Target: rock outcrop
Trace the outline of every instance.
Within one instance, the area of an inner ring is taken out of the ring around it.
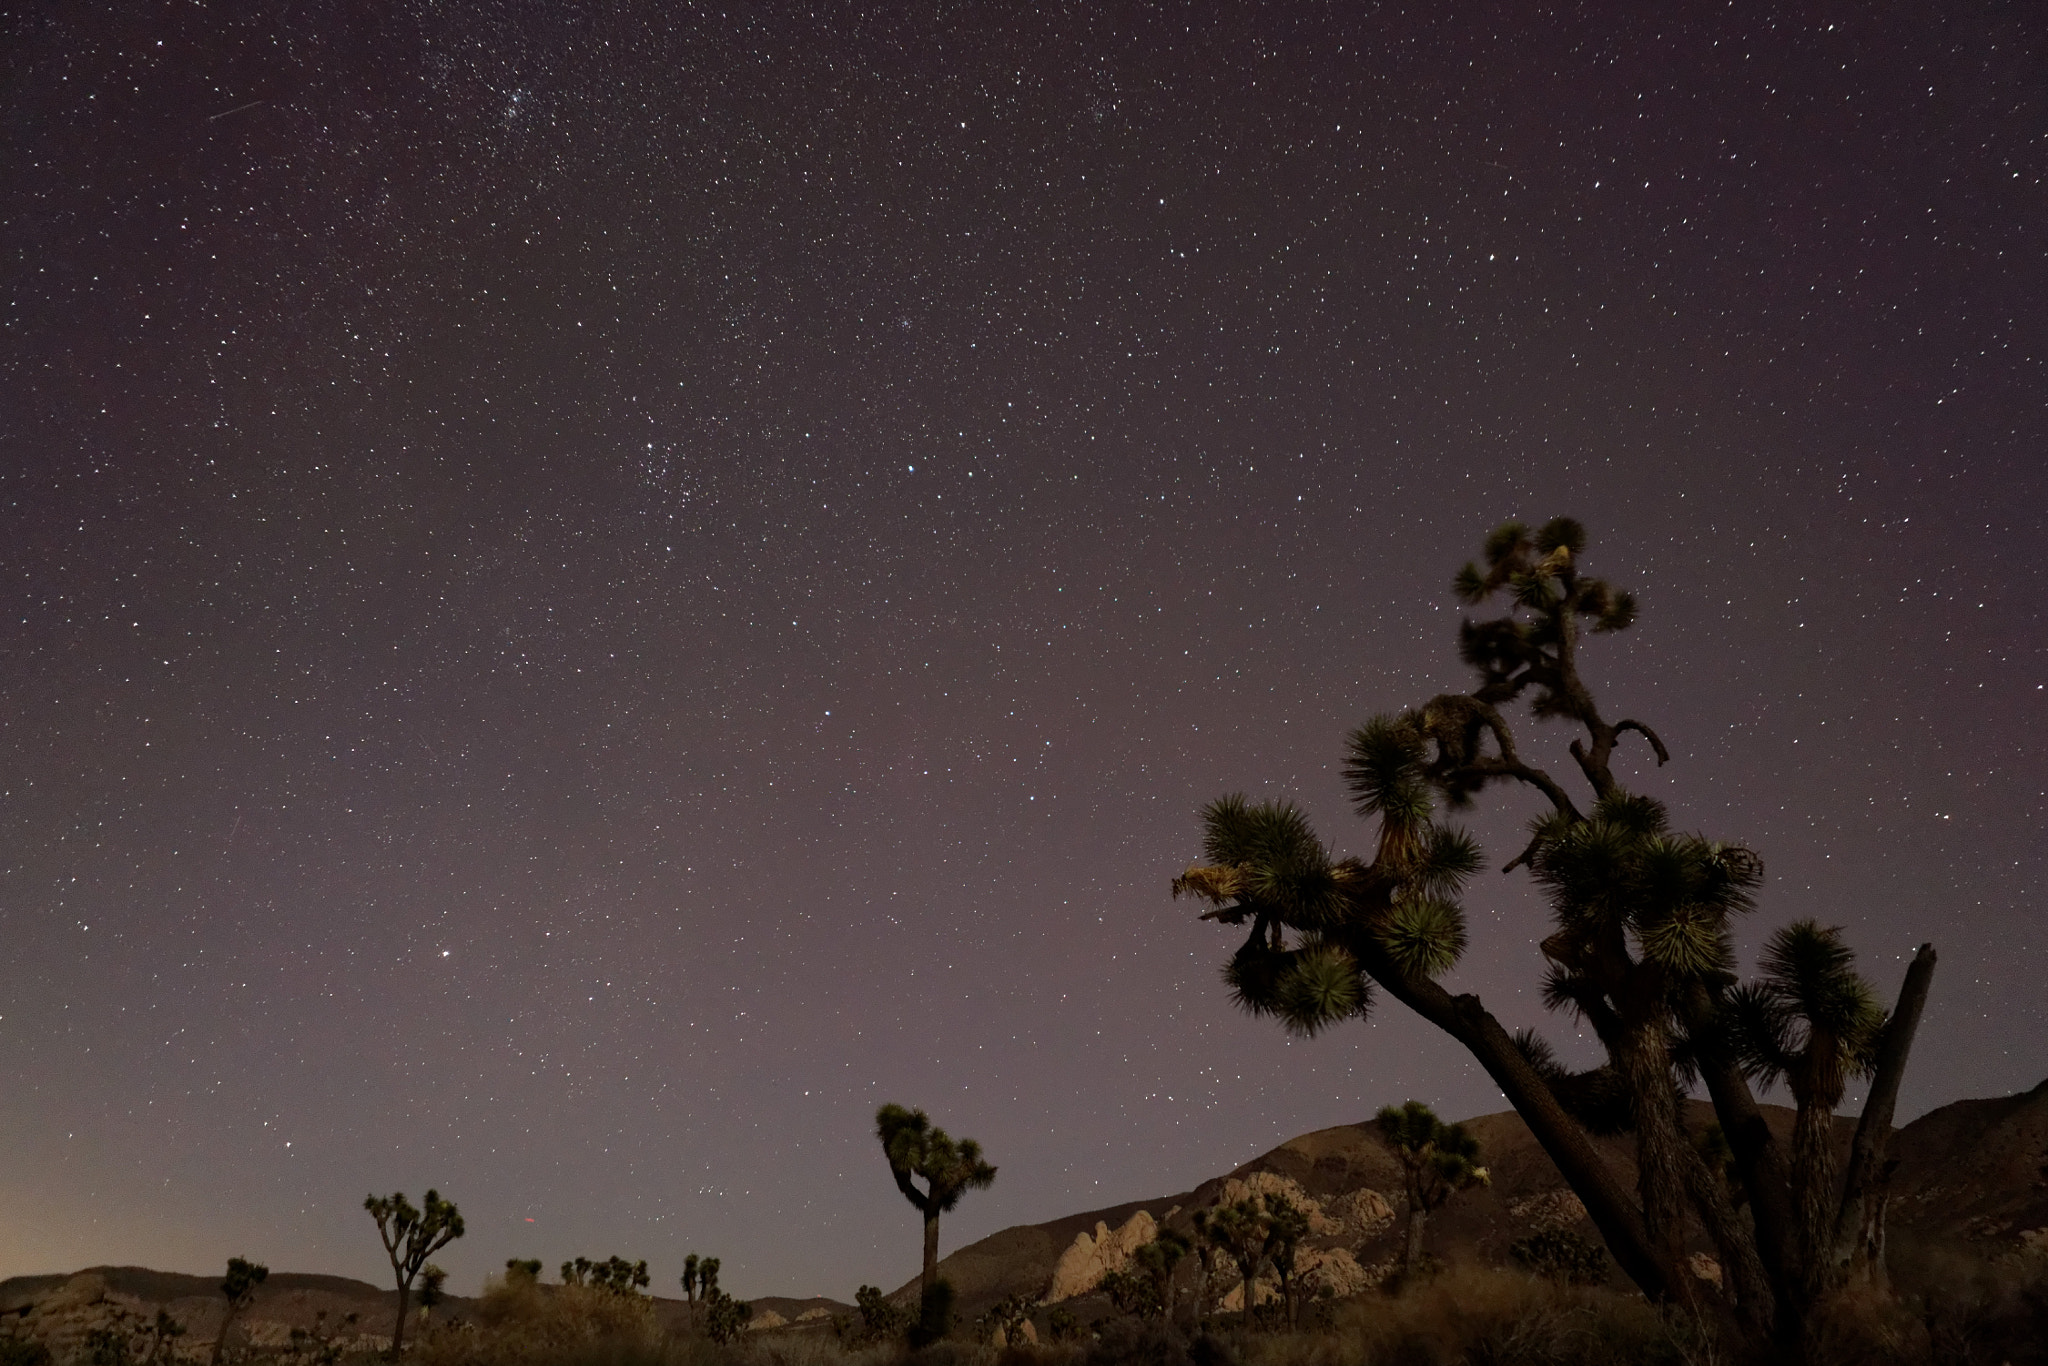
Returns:
[[[1115,1231],[1099,1220],[1092,1233],[1080,1232],[1054,1265],[1050,1282],[1042,1298],[1043,1303],[1051,1304],[1092,1292],[1109,1273],[1122,1270],[1129,1265],[1132,1252],[1157,1238],[1158,1226],[1149,1212],[1140,1209]]]

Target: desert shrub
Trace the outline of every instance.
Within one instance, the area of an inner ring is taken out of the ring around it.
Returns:
[[[489,1284],[470,1312],[470,1322],[430,1333],[419,1343],[415,1354],[423,1366],[553,1366],[568,1358],[654,1358],[662,1339],[654,1319],[651,1300],[589,1285],[545,1286],[524,1275],[512,1275]]]
[[[1603,1246],[1568,1229],[1553,1228],[1541,1230],[1512,1244],[1509,1251],[1515,1259],[1535,1274],[1570,1285],[1590,1286],[1604,1283],[1607,1277],[1608,1256]]]
[[[51,1366],[52,1355],[48,1347],[41,1342],[28,1337],[9,1334],[0,1337],[0,1366]]]
[[[1712,1358],[1711,1346],[1691,1324],[1664,1314],[1641,1299],[1600,1290],[1568,1287],[1509,1270],[1454,1268],[1396,1297],[1371,1297],[1335,1305],[1335,1330],[1327,1333],[1262,1334],[1238,1340],[1247,1366],[1545,1366],[1677,1366]]]
[[[1090,1344],[1082,1366],[1192,1366],[1185,1341],[1171,1327],[1152,1320],[1120,1317],[1101,1324],[1098,1337]]]
[[[732,1344],[745,1331],[751,1312],[748,1303],[738,1300],[723,1290],[713,1287],[704,1298],[699,1309],[704,1334],[712,1341],[721,1345]]]
[[[1811,1360],[1819,1366],[1944,1366],[1981,1362],[2028,1366],[2048,1366],[2048,1257],[2038,1253],[1986,1258],[1969,1249],[1911,1249],[1894,1258],[1893,1294],[1853,1285],[1836,1294],[1814,1317]]]
[[[1142,1318],[1156,1318],[1162,1314],[1162,1303],[1157,1284],[1152,1278],[1135,1269],[1120,1269],[1105,1273],[1098,1287],[1119,1312]]]
[[[843,1316],[834,1322],[835,1333],[841,1343],[848,1347],[859,1348],[899,1338],[907,1334],[913,1318],[908,1310],[889,1303],[880,1288],[870,1285],[861,1285],[856,1292],[857,1316]]]
[[[1026,1324],[1030,1322],[1036,1306],[1036,1296],[1020,1292],[1004,1297],[977,1320],[977,1339],[991,1344],[1000,1333],[1005,1346],[1017,1346],[1023,1342],[1022,1333]]]
[[[1047,1315],[1047,1336],[1053,1344],[1074,1343],[1082,1337],[1082,1328],[1079,1320],[1070,1309],[1064,1306],[1055,1306]]]

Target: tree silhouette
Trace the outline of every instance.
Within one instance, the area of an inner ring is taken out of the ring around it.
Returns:
[[[971,1139],[956,1140],[932,1124],[923,1110],[911,1110],[893,1103],[882,1106],[877,1115],[877,1133],[898,1189],[923,1217],[923,1239],[920,1290],[921,1305],[930,1295],[937,1276],[939,1215],[953,1209],[967,1189],[988,1189],[998,1169],[984,1161],[979,1144]],[[921,1191],[915,1183],[919,1179],[926,1184]]]
[[[1479,1144],[1461,1124],[1444,1124],[1426,1104],[1411,1099],[1401,1107],[1385,1106],[1376,1116],[1375,1125],[1402,1165],[1407,1206],[1404,1238],[1403,1277],[1411,1280],[1421,1267],[1427,1218],[1460,1191],[1489,1181],[1487,1170],[1478,1164]]]
[[[445,1300],[445,1284],[448,1272],[434,1263],[428,1263],[422,1270],[416,1297],[423,1326],[430,1321],[432,1310]]]
[[[1157,1313],[1163,1321],[1172,1317],[1172,1280],[1177,1267],[1191,1249],[1189,1240],[1174,1230],[1161,1228],[1153,1240],[1135,1249],[1131,1258],[1133,1267],[1149,1284]]]
[[[229,1259],[224,1280],[220,1288],[227,1301],[227,1310],[213,1348],[211,1359],[213,1366],[219,1366],[233,1322],[253,1301],[257,1289],[264,1283],[269,1273],[268,1267],[237,1257]]]
[[[1822,1293],[1831,1279],[1837,1173],[1831,1121],[1850,1079],[1867,1076],[1873,1069],[1886,1018],[1870,985],[1854,971],[1853,952],[1841,941],[1839,928],[1825,928],[1803,919],[1773,932],[1761,956],[1762,979],[1731,992],[1728,1004],[1736,1051],[1748,1076],[1766,1090],[1781,1080],[1788,1085],[1796,1104],[1791,1175],[1797,1248],[1809,1295]]]
[[[1255,1276],[1266,1258],[1269,1228],[1260,1197],[1255,1195],[1195,1213],[1194,1224],[1197,1236],[1205,1245],[1222,1253],[1238,1270],[1241,1282],[1241,1314],[1243,1323],[1249,1327],[1252,1317]]]
[[[586,1286],[626,1297],[634,1296],[651,1282],[646,1261],[628,1262],[619,1256],[613,1256],[602,1263],[582,1256],[561,1264],[561,1280],[564,1285]]]
[[[1369,857],[1335,857],[1293,804],[1224,797],[1203,810],[1203,860],[1176,879],[1173,889],[1210,902],[1205,918],[1251,930],[1224,970],[1227,988],[1240,1006],[1310,1036],[1369,1010],[1377,987],[1456,1039],[1485,1067],[1577,1194],[1621,1269],[1649,1296],[1725,1318],[1750,1336],[1799,1341],[1818,1286],[1842,1276],[1878,1208],[1890,1111],[1935,956],[1923,945],[1877,1048],[1872,1092],[1833,1217],[1833,1239],[1814,1237],[1829,1208],[1814,1154],[1788,1154],[1763,1120],[1750,1078],[1774,1073],[1744,1023],[1760,1010],[1736,989],[1731,922],[1750,910],[1763,865],[1747,848],[1672,830],[1661,803],[1627,791],[1613,767],[1622,740],[1639,735],[1662,765],[1670,756],[1662,740],[1641,720],[1608,721],[1579,671],[1588,638],[1628,628],[1637,610],[1631,595],[1582,572],[1585,530],[1562,517],[1535,531],[1511,522],[1487,537],[1483,567],[1467,564],[1453,586],[1468,605],[1506,593],[1506,615],[1461,625],[1460,654],[1479,676],[1475,688],[1369,721],[1349,735],[1344,777],[1358,814],[1379,826]],[[1554,931],[1542,941],[1545,1004],[1589,1024],[1608,1056],[1601,1068],[1571,1073],[1532,1032],[1512,1037],[1475,994],[1452,994],[1439,980],[1462,956],[1468,935],[1458,893],[1481,864],[1476,842],[1436,817],[1504,782],[1539,794],[1546,808],[1507,871],[1527,866],[1550,906]],[[1578,732],[1567,750],[1588,795],[1580,797],[1522,753],[1502,708],[1522,701],[1536,720],[1564,722]],[[1729,1189],[1686,1132],[1681,1087],[1703,1083],[1730,1146],[1750,1217],[1739,1218]],[[1685,1259],[1687,1218],[1696,1218],[1719,1252],[1727,1287],[1717,1292],[1690,1274]],[[1633,1193],[1590,1140],[1592,1131],[1632,1130],[1639,1176]],[[1767,963],[1764,1002],[1784,1012]],[[1826,1086],[1813,1087],[1811,1110],[1832,1109]]]
[[[397,1316],[389,1355],[394,1361],[402,1350],[404,1330],[414,1282],[432,1254],[464,1235],[464,1223],[456,1205],[441,1198],[436,1190],[429,1188],[423,1199],[424,1209],[414,1208],[402,1191],[388,1197],[368,1196],[363,1204],[375,1222],[395,1278],[398,1295]]]
[[[1273,1268],[1278,1281],[1289,1328],[1296,1326],[1298,1316],[1296,1268],[1299,1241],[1309,1233],[1309,1216],[1284,1195],[1272,1192],[1265,1197],[1266,1236],[1264,1249],[1267,1261]]]

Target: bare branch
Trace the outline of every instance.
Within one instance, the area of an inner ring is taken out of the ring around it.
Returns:
[[[1624,719],[1616,724],[1613,729],[1617,737],[1624,732],[1632,730],[1644,735],[1652,747],[1660,767],[1669,762],[1670,756],[1667,748],[1655,732],[1646,725],[1633,719]]]

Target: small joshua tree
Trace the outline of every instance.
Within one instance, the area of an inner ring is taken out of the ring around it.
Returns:
[[[387,1197],[367,1196],[364,1206],[376,1223],[394,1275],[399,1298],[390,1356],[394,1361],[403,1349],[403,1335],[414,1284],[431,1255],[465,1234],[464,1222],[455,1203],[442,1199],[436,1190],[428,1189],[423,1200],[424,1209],[415,1208],[401,1191]]]
[[[703,1292],[704,1334],[720,1345],[731,1344],[745,1329],[751,1314],[750,1305],[733,1297],[714,1285]]]
[[[1412,1278],[1421,1266],[1427,1217],[1461,1190],[1488,1183],[1488,1170],[1478,1165],[1479,1143],[1459,1124],[1445,1125],[1428,1106],[1412,1099],[1400,1107],[1384,1107],[1375,1118],[1376,1125],[1402,1165],[1407,1206],[1403,1261],[1403,1279]]]
[[[1248,1327],[1252,1320],[1255,1276],[1267,1256],[1266,1242],[1269,1230],[1261,1200],[1255,1195],[1227,1204],[1220,1204],[1212,1209],[1196,1212],[1195,1231],[1205,1245],[1223,1254],[1239,1271],[1242,1289],[1242,1321]]]
[[[1132,1255],[1133,1269],[1147,1280],[1156,1304],[1155,1311],[1163,1321],[1170,1318],[1172,1309],[1172,1282],[1175,1271],[1192,1248],[1189,1240],[1173,1230],[1162,1228],[1154,1239],[1136,1249]]]
[[[437,1265],[429,1263],[422,1270],[417,1298],[420,1310],[420,1316],[423,1326],[430,1321],[433,1309],[445,1300],[445,1284],[448,1272]]]
[[[857,1327],[847,1323],[840,1331],[842,1338],[855,1347],[901,1337],[910,1327],[911,1319],[907,1309],[889,1303],[881,1289],[871,1285],[861,1285],[856,1292],[856,1305],[860,1321]]]
[[[953,1140],[944,1130],[932,1125],[925,1112],[887,1103],[877,1113],[877,1133],[898,1189],[923,1217],[923,1250],[920,1278],[920,1303],[931,1297],[937,1278],[939,1215],[952,1209],[967,1190],[989,1188],[998,1170],[983,1159],[979,1144],[974,1139]],[[914,1181],[925,1181],[921,1191]]]
[[[266,1266],[237,1257],[229,1259],[221,1291],[227,1301],[227,1311],[214,1347],[211,1359],[215,1366],[219,1366],[234,1321],[253,1301],[257,1289],[266,1280],[269,1273]]]
[[[146,1347],[142,1366],[155,1366],[159,1363],[174,1360],[176,1352],[175,1341],[186,1334],[187,1328],[171,1316],[165,1308],[158,1307],[154,1322],[146,1331]]]
[[[684,1262],[684,1270],[680,1279],[681,1285],[685,1292],[690,1318],[694,1321],[696,1304],[698,1296],[700,1256],[694,1252],[687,1255]]]
[[[507,1260],[505,1264],[506,1280],[508,1284],[517,1281],[535,1282],[539,1279],[543,1264],[539,1259],[522,1259],[515,1258]]]

